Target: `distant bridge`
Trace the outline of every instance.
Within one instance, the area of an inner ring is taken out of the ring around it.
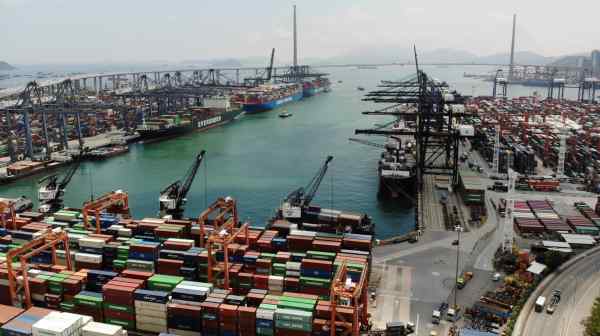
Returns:
[[[200,68],[191,68],[122,72],[84,74],[46,80],[37,81],[39,86],[46,92],[50,94],[54,91],[57,85],[66,79],[71,79],[76,89],[86,89],[94,91],[98,94],[103,90],[117,90],[121,82],[126,82],[138,83],[142,77],[149,82],[157,85],[163,81],[165,76],[174,78],[175,75],[185,75],[212,80],[216,84],[220,83],[237,84],[242,83],[246,77],[258,76],[261,72],[265,71],[265,67],[231,67],[213,68],[204,67]],[[515,68],[523,69],[522,73],[527,73],[528,69],[535,69],[528,72],[543,73],[558,72],[569,73],[580,73],[584,69],[577,67],[561,66],[515,65]],[[357,63],[312,65],[311,68],[366,68],[396,66],[415,66],[412,62],[399,63]],[[441,62],[439,63],[420,63],[421,66],[490,66],[508,68],[509,64],[461,62]],[[25,85],[17,87],[9,88],[0,91],[0,100],[15,100],[24,89]],[[290,66],[273,67],[274,76],[290,70]]]

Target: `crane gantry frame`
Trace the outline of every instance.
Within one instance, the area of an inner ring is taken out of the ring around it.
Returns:
[[[218,276],[223,272],[223,289],[230,289],[229,282],[229,246],[239,235],[243,233],[245,238],[245,244],[248,245],[249,241],[248,223],[245,223],[238,227],[238,214],[235,200],[229,197],[225,198],[219,198],[199,216],[198,222],[200,226],[200,246],[207,248],[208,258],[208,281],[216,284]],[[206,227],[209,215],[217,211],[219,212],[215,218],[211,221],[213,229],[206,239],[206,243],[204,243],[205,237],[208,232]],[[222,269],[215,271],[218,267],[219,263],[216,259],[216,250],[222,250],[224,255],[223,265]],[[229,214],[228,218],[224,217]]]
[[[43,252],[50,249],[52,254],[52,264],[57,264],[57,259],[56,252],[57,248],[61,243],[65,252],[66,266],[68,270],[72,270],[73,268],[69,246],[69,239],[67,233],[61,229],[56,229],[52,230],[48,229],[41,236],[30,241],[18,247],[12,249],[7,252],[5,261],[0,262],[0,266],[5,263],[8,275],[9,289],[11,302],[15,303],[19,291],[17,278],[20,272],[22,277],[22,288],[24,292],[24,298],[23,303],[26,308],[32,307],[28,272],[29,266],[28,262],[30,258]],[[12,262],[16,257],[20,263],[20,269],[15,269]]]
[[[95,218],[96,229],[95,230],[96,233],[101,233],[100,215],[102,211],[107,209],[113,206],[120,206],[123,211],[129,211],[128,202],[128,194],[124,192],[120,191],[116,191],[107,194],[95,200],[90,201],[85,203],[82,211],[85,230],[89,229],[90,223],[87,215],[93,214]]]

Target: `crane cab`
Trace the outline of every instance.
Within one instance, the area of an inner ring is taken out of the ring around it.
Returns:
[[[57,194],[58,191],[54,188],[48,188],[47,186],[43,186],[39,188],[38,193],[38,198],[40,202],[48,201],[53,200],[56,198]]]
[[[163,211],[170,210],[174,210],[176,207],[176,199],[173,198],[168,195],[160,195],[159,200],[161,212]]]

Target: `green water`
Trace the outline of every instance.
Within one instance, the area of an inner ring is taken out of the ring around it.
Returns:
[[[237,199],[241,218],[250,220],[254,225],[263,225],[279,205],[282,198],[295,188],[305,185],[317,171],[327,155],[333,155],[334,159],[313,203],[324,207],[363,212],[372,216],[377,225],[377,236],[382,238],[407,232],[414,226],[414,211],[410,206],[393,201],[382,202],[377,199],[377,163],[380,153],[378,149],[347,141],[356,128],[369,128],[375,123],[385,123],[390,118],[361,116],[360,112],[373,107],[361,101],[363,93],[356,90],[359,85],[372,90],[381,79],[398,79],[414,71],[413,67],[387,67],[374,70],[340,69],[328,69],[334,84],[330,92],[287,105],[283,108],[294,115],[282,120],[277,116],[281,109],[256,115],[245,115],[241,119],[222,127],[204,132],[189,134],[175,139],[146,145],[138,144],[132,146],[130,153],[101,162],[85,162],[75,175],[66,192],[65,205],[78,208],[93,194],[97,196],[112,190],[121,189],[128,192],[132,214],[137,218],[157,216],[159,191],[185,174],[195,154],[204,148],[207,152],[205,162],[199,171],[188,197],[186,216],[197,217],[205,206],[219,196],[231,196]],[[466,94],[489,94],[491,84],[462,77],[463,72],[483,71],[487,69],[458,68],[432,68],[428,71],[434,76],[448,81]],[[37,198],[37,181],[42,175],[0,187],[0,195],[10,197],[24,195],[33,199]],[[521,88],[512,91],[515,96],[529,94],[533,89]],[[383,138],[373,137],[372,140],[382,142]]]

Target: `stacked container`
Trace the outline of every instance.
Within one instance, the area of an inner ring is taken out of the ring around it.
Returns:
[[[135,306],[136,322],[137,330],[155,333],[167,332],[167,303],[169,299],[169,292],[138,289],[135,292],[135,300],[134,302]]]
[[[256,335],[267,336],[274,336],[275,318],[275,312],[277,305],[275,304],[261,303],[256,311]]]
[[[127,333],[119,326],[109,324],[93,322],[85,324],[81,330],[81,336],[127,336]]]
[[[16,317],[9,322],[3,325],[0,329],[2,335],[7,336],[27,336],[32,335],[32,331],[33,325],[47,315],[54,311],[46,309],[41,308],[33,307],[26,311],[22,314]]]
[[[104,312],[105,322],[121,326],[128,330],[135,330],[135,299],[134,294],[137,289],[141,288],[144,282],[143,280],[120,277],[116,277],[103,286]]]
[[[101,293],[89,291],[82,291],[74,297],[75,307],[75,311],[82,314],[92,316],[93,320],[99,322],[104,322],[103,307],[103,296]]]
[[[575,232],[581,234],[598,235],[599,231],[598,227],[593,224],[592,221],[585,217],[581,216],[570,216],[566,218],[567,222]]]
[[[202,311],[200,306],[206,299],[212,288],[212,284],[202,283],[197,282],[183,281],[177,285],[171,294],[172,299],[168,306],[168,329],[170,333],[187,336],[196,336],[201,334],[202,330]]]
[[[37,321],[32,327],[32,336],[80,336],[82,327],[93,320],[91,317],[77,314],[58,312],[54,311]]]

